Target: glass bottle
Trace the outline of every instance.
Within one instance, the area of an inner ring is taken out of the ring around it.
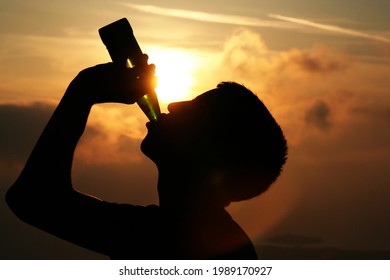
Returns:
[[[143,54],[135,37],[129,22],[126,18],[123,18],[99,29],[99,34],[108,51],[113,62],[125,65],[130,68],[144,63]],[[161,114],[157,96],[154,90],[139,99],[137,103],[150,121],[157,121]]]

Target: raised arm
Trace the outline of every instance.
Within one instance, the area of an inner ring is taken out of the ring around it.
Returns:
[[[72,160],[76,146],[85,128],[91,107],[96,103],[115,102],[131,104],[154,87],[154,66],[150,65],[141,69],[127,69],[108,63],[83,70],[71,83],[40,137],[19,177],[6,194],[6,201],[13,212],[22,220],[45,231],[82,246],[105,254],[108,244],[96,237],[91,237],[102,227],[107,226],[110,221],[110,214],[105,211],[105,203],[93,197],[79,193],[73,189],[71,177]]]

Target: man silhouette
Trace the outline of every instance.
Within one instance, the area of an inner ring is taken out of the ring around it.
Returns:
[[[78,141],[84,130],[91,107],[96,103],[113,102],[131,104],[154,87],[154,65],[148,65],[142,68],[127,69],[108,63],[89,68],[80,72],[69,86],[34,148],[21,174],[6,195],[7,204],[21,220],[61,238],[86,248],[109,256],[114,259],[256,259],[256,254],[250,239],[224,209],[230,202],[249,199],[265,191],[279,175],[286,158],[287,150],[286,141],[279,126],[261,101],[251,91],[236,83],[226,82],[190,101],[173,103],[168,106],[169,114],[163,114],[159,121],[147,123],[148,132],[141,145],[141,150],[157,165],[159,174],[158,183],[159,205],[140,206],[110,203],[77,191],[72,187],[71,172],[73,155]]]

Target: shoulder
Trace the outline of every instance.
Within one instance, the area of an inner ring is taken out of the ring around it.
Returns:
[[[224,228],[224,233],[225,233],[223,238],[221,238],[226,244],[230,244],[230,249],[223,254],[218,258],[224,259],[247,260],[253,259],[257,259],[257,255],[255,249],[251,240],[246,233],[237,222],[233,220],[231,216],[228,214],[225,221],[226,228]]]

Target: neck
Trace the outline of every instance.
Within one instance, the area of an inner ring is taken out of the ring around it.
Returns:
[[[196,214],[209,213],[217,211],[224,211],[224,207],[222,203],[219,203],[214,191],[212,184],[207,180],[207,176],[201,176],[198,174],[206,174],[197,169],[185,166],[174,167],[159,167],[159,171],[158,188],[161,208],[167,211],[173,211],[179,213]]]

